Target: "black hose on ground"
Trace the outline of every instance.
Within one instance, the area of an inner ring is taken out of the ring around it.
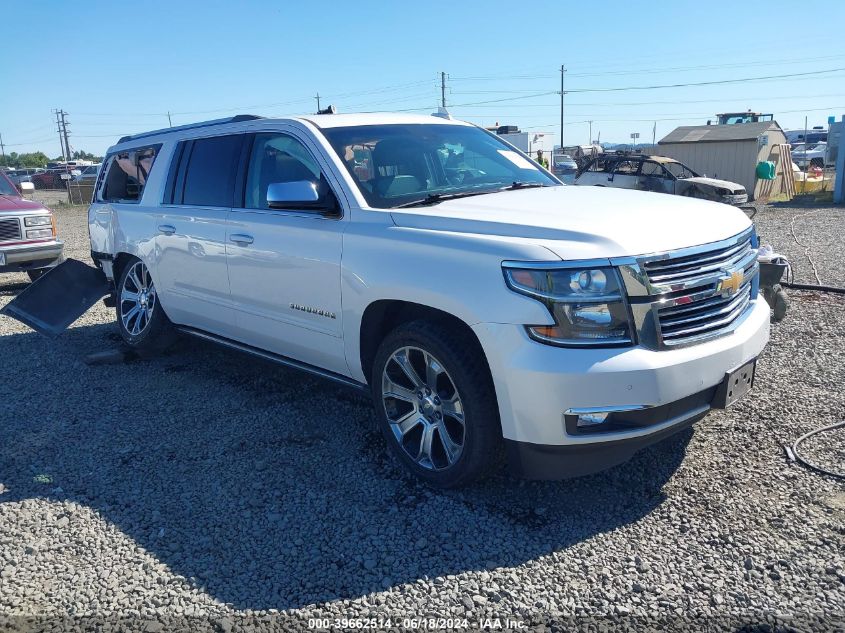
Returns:
[[[813,430],[803,435],[796,440],[791,447],[791,451],[794,458],[813,470],[831,476],[838,478],[845,479],[845,473],[841,472],[832,471],[818,465],[804,457],[798,451],[798,446],[807,439],[819,433],[841,427],[845,427],[845,421],[841,421],[830,425]]]
[[[788,282],[779,282],[782,287],[800,290],[811,290],[841,294],[845,294],[845,288],[832,286],[800,283]]]

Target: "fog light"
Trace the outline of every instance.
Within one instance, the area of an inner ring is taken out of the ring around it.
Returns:
[[[27,230],[26,232],[27,238],[38,238],[53,237],[53,231],[51,227],[46,229],[41,229]]]
[[[577,415],[577,427],[589,427],[601,424],[607,420],[608,412],[594,412],[592,413],[585,413]]]

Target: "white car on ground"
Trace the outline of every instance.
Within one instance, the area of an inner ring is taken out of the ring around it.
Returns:
[[[827,147],[827,143],[822,142],[808,146],[803,144],[795,145],[791,151],[792,161],[802,168],[806,168],[810,166],[824,167],[826,163]]]
[[[626,460],[638,449],[689,426],[713,407],[725,407],[750,390],[755,361],[769,339],[769,307],[758,294],[757,237],[744,212],[723,204],[640,192],[566,186],[493,134],[470,124],[436,117],[381,115],[323,115],[277,120],[243,116],[124,137],[108,151],[89,212],[92,257],[114,284],[118,328],[127,344],[137,349],[162,349],[178,330],[371,392],[382,432],[392,451],[407,469],[435,486],[466,485],[499,465],[504,453],[514,471],[531,477],[554,478],[597,471]]]

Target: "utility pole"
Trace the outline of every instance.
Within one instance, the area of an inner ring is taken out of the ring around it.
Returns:
[[[315,97],[317,105],[317,112],[318,114],[321,108],[320,105],[320,97],[319,92],[317,92]]]
[[[593,121],[589,119],[588,124],[589,122],[589,135],[588,144],[592,145],[593,144],[592,131],[592,125]]]
[[[561,98],[560,111],[560,143],[561,151],[563,151],[564,143],[564,104],[565,96],[564,79],[566,70],[565,65],[561,65],[560,71],[561,73],[561,85],[560,94]]]
[[[2,155],[2,159],[4,164],[5,164],[5,152],[4,145],[2,139],[2,134],[0,134],[0,155]]]
[[[60,117],[60,110],[53,110],[56,115],[57,131],[59,135],[60,144],[62,159],[67,161],[64,142],[62,134],[62,127]]]
[[[68,122],[64,119],[67,114],[64,110],[60,111],[61,117],[62,127],[64,139],[64,143],[67,151],[67,161],[71,160],[72,157],[68,138],[67,123]]]
[[[445,95],[446,85],[446,73],[441,71],[441,105],[444,110],[446,107],[446,99]]]
[[[173,127],[172,125],[171,114],[169,110],[167,113],[168,123],[169,121],[169,127]]]
[[[653,125],[653,139],[652,146],[655,146],[656,144],[656,120]]]

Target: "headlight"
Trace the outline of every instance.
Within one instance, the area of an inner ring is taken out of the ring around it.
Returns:
[[[53,232],[52,228],[47,228],[45,229],[34,229],[26,231],[27,238],[31,239],[38,238],[53,237]]]
[[[533,268],[521,267],[519,263],[506,263],[504,269],[506,283],[512,290],[532,297],[545,304],[556,322],[550,326],[526,326],[529,335],[536,340],[546,343],[564,346],[611,345],[627,345],[633,342],[627,306],[624,301],[621,282],[617,270],[611,267]]]
[[[24,222],[26,227],[45,226],[50,226],[52,222],[51,216],[33,216],[29,217],[25,217]]]

